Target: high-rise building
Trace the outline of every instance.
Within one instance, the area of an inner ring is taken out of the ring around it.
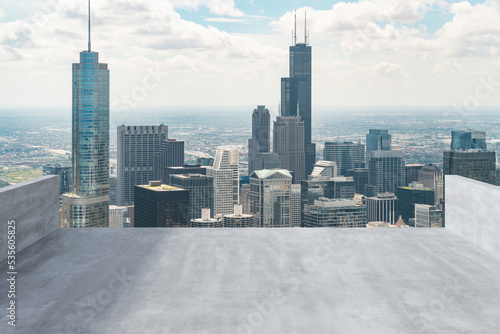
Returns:
[[[332,161],[336,162],[338,170],[338,175],[348,176],[348,170],[356,168],[365,168],[365,145],[357,143],[349,142],[325,142],[324,153],[324,159],[328,161]]]
[[[366,217],[366,206],[357,204],[355,200],[341,199],[335,199],[322,198],[314,200],[314,204],[309,204],[304,206],[304,210],[303,227],[326,227],[349,228],[359,228],[366,227],[367,220]]]
[[[253,160],[253,170],[272,169],[279,169],[280,167],[280,159],[278,155],[276,153],[272,152],[260,152],[255,154],[255,156]]]
[[[240,203],[242,206],[242,212],[246,214],[250,214],[251,213],[250,208],[250,188],[251,190],[250,184],[242,184],[240,188]]]
[[[377,151],[371,151],[368,158],[369,183],[365,188],[365,196],[373,197],[380,193],[390,192],[394,193],[397,187],[405,186],[406,179],[405,168],[405,161],[403,152],[399,151],[388,151],[381,150]]]
[[[161,143],[168,138],[168,127],[164,125],[154,126],[128,126],[122,125],[117,127],[117,203],[121,206],[134,205],[134,189],[135,185],[139,185],[148,184],[148,182],[157,179],[154,174],[154,163],[155,155]]]
[[[494,151],[472,150],[466,151],[445,151],[443,155],[443,175],[458,175],[494,185],[496,184],[496,154]]]
[[[418,204],[435,205],[434,189],[426,188],[421,184],[414,182],[408,185],[408,187],[398,187],[395,194],[398,199],[397,211],[398,213],[406,224],[411,226],[410,219],[415,217],[415,205]]]
[[[109,227],[112,228],[122,228],[129,227],[130,225],[130,213],[127,208],[122,206],[110,205],[109,208],[109,215],[110,213],[109,222]]]
[[[258,153],[270,153],[270,114],[268,109],[266,109],[264,105],[262,105],[253,110],[252,117],[252,138],[248,142],[248,175],[251,175],[255,168],[255,160]]]
[[[223,214],[231,214],[234,210],[234,205],[239,204],[239,153],[237,148],[225,148],[221,147],[216,151],[216,155],[213,166],[207,167],[207,176],[212,177],[214,181],[214,215]]]
[[[61,195],[72,191],[72,169],[71,165],[62,165],[58,163],[53,164],[55,165],[46,165],[42,167],[43,176],[50,175],[58,175],[60,183],[60,193]]]
[[[276,170],[255,170],[250,177],[250,207],[251,213],[255,215],[256,223],[257,227],[291,227],[291,192],[292,176],[287,170],[281,169]]]
[[[171,175],[171,186],[178,187],[189,191],[189,213],[188,220],[199,218],[203,209],[207,208],[212,211],[214,206],[213,203],[214,190],[213,185],[213,178],[202,174],[184,174],[180,175]]]
[[[390,151],[392,148],[391,140],[391,136],[387,130],[381,129],[370,129],[368,134],[366,136],[366,158],[368,164],[369,154],[372,152],[381,150],[384,151]]]
[[[304,131],[305,175],[309,175],[312,171],[316,158],[316,146],[312,141],[312,50],[308,44],[308,39],[306,34],[304,37],[304,43],[297,43],[297,32],[295,27],[293,44],[289,49],[289,77],[281,78],[281,104],[280,117],[300,117],[304,123]],[[288,168],[282,165],[281,168]],[[296,183],[302,181],[300,179]]]
[[[301,227],[301,185],[297,184],[293,184],[291,185],[290,208],[290,214],[291,224],[290,222],[291,227]]]
[[[228,228],[241,228],[254,227],[255,225],[254,218],[254,214],[243,214],[241,205],[234,205],[233,213],[227,214],[222,215],[223,227]]]
[[[352,176],[354,180],[355,184],[355,189],[357,194],[365,194],[365,186],[368,185],[368,168],[354,168],[356,169],[348,170],[347,176]]]
[[[211,211],[209,208],[205,208],[201,210],[201,218],[192,219],[191,222],[190,226],[193,228],[219,228],[223,226],[221,219],[217,218],[211,218],[210,215]]]
[[[431,228],[438,228],[443,227],[442,220],[442,211],[437,209],[435,206],[422,204],[416,204],[414,213],[415,219],[415,227],[420,228],[418,227]]]
[[[109,72],[107,64],[99,63],[99,53],[91,51],[90,30],[90,1],[89,4],[89,33],[88,50],[80,52],[80,62],[72,64],[72,193],[63,196],[63,217],[64,225],[70,227],[109,227]]]
[[[434,189],[434,204],[438,204],[443,198],[443,174],[440,168],[433,164],[427,164],[420,169],[418,173],[418,183],[422,184],[426,188],[430,188]]]
[[[500,186],[500,166],[498,165],[497,164],[496,171],[496,185],[499,186]]]
[[[112,205],[116,205],[117,203],[117,176],[115,175],[110,175],[109,178],[109,202],[110,206]]]
[[[167,167],[182,167],[184,164],[184,141],[179,141],[175,139],[167,139],[165,140],[161,141],[154,157],[154,180],[160,180],[167,185],[169,181],[167,173]]]
[[[365,200],[367,211],[367,222],[384,222],[392,224],[392,225],[396,223],[397,219],[397,197],[392,193],[378,193],[376,197],[367,197]]]
[[[476,131],[472,129],[467,131],[452,131],[452,135],[451,150],[462,151],[466,151],[472,149],[485,150],[487,149],[486,142],[486,132]]]
[[[188,221],[189,209],[189,191],[184,189],[163,184],[159,181],[150,181],[148,185],[135,185],[134,212],[134,227],[189,227]]]
[[[413,182],[418,182],[418,174],[421,168],[422,169],[425,165],[423,164],[407,164],[405,165],[406,175],[406,181],[405,186],[406,186]]]
[[[336,162],[332,161],[319,161],[315,163],[314,168],[312,172],[307,178],[312,179],[320,177],[333,178],[337,176],[337,166]]]
[[[304,137],[304,123],[300,117],[278,117],[274,123],[273,134],[273,150],[279,157],[281,168],[290,171],[293,176],[293,183],[299,183],[304,180],[306,175],[305,164]]]

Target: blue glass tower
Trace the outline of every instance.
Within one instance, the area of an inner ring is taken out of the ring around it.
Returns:
[[[90,32],[90,0],[89,3],[89,33],[88,50],[80,52],[80,62],[72,64],[72,165],[73,169],[72,192],[63,196],[64,224],[67,227],[108,227],[109,223],[109,72],[107,64],[99,63],[99,53],[91,51]]]

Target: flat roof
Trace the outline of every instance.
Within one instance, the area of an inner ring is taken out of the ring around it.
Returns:
[[[500,283],[500,260],[446,229],[376,229],[339,229],[333,228],[291,229],[173,229],[164,228],[90,229],[59,229],[17,254],[18,287],[16,328],[7,325],[6,316],[0,323],[1,333],[224,333],[496,333],[500,327]],[[0,291],[6,294],[8,289],[7,279],[1,279]],[[6,315],[7,298],[0,298],[0,307]],[[8,265],[3,260],[2,269]]]
[[[164,184],[163,184],[159,186],[139,185],[136,185],[136,187],[138,187],[154,191],[185,191],[185,189],[177,187]]]

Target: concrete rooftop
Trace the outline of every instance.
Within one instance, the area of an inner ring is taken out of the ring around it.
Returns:
[[[1,320],[0,333],[269,333],[466,333],[497,334],[500,330],[500,259],[445,229],[159,229],[59,229],[18,253],[17,299],[18,315],[16,331]],[[3,278],[0,283],[2,318],[5,318],[7,282]],[[0,268],[7,268],[5,259]]]

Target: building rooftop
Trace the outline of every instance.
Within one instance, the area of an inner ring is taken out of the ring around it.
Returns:
[[[59,229],[18,253],[18,318],[15,330],[2,321],[0,325],[0,333],[303,333],[497,333],[500,326],[499,308],[500,292],[500,260],[445,229],[177,229]],[[7,281],[0,280],[0,291],[8,291]],[[6,310],[6,298],[1,298],[0,308]]]
[[[177,187],[164,184],[158,184],[154,183],[152,184],[151,182],[156,182],[152,180],[149,185],[136,185],[136,187],[138,187],[154,191],[162,192],[179,191],[185,191],[185,189]]]

